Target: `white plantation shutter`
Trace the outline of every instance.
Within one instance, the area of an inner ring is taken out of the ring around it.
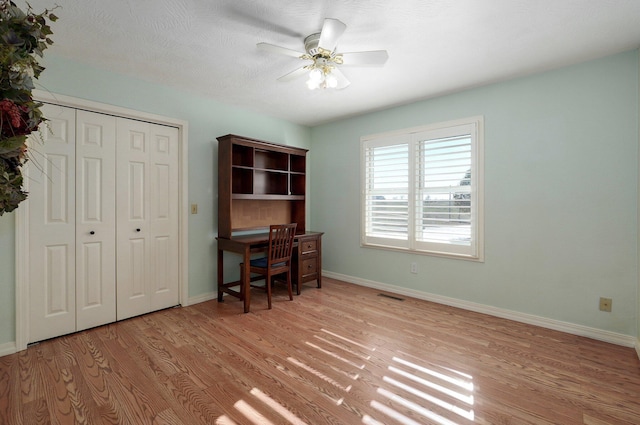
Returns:
[[[475,205],[472,195],[475,184],[472,159],[473,155],[472,142],[475,131],[474,126],[468,125],[416,134],[417,152],[416,181],[417,185],[416,198],[415,231],[416,247],[423,250],[470,255],[474,255],[474,247],[472,241],[472,216],[471,212]]]
[[[365,170],[364,183],[366,187],[364,207],[365,214],[366,240],[373,243],[382,243],[391,246],[408,247],[410,215],[409,201],[410,197],[410,179],[408,167],[409,161],[409,144],[407,140],[398,139],[373,142],[364,147],[364,154]]]
[[[387,135],[362,138],[363,188],[363,212],[362,245],[403,249],[440,255],[454,256],[482,260],[482,117],[434,125]]]

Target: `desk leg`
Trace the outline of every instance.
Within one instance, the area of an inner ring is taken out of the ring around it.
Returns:
[[[243,259],[243,270],[241,274],[243,279],[241,283],[242,287],[242,291],[244,300],[244,313],[249,313],[250,309],[250,300],[251,296],[250,285],[250,259],[251,261],[250,253],[251,255],[250,247],[247,245],[244,250]]]
[[[218,302],[223,302],[223,284],[224,280],[223,275],[223,250],[218,249],[217,258],[217,278],[218,298]]]
[[[318,267],[317,274],[318,272],[317,283],[317,288],[321,288],[322,286],[322,239],[320,236],[317,243],[318,255],[317,269]]]

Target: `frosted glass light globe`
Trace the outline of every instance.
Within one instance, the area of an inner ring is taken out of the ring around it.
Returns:
[[[338,84],[338,82],[336,78],[333,74],[330,74],[326,76],[325,80],[328,88],[336,88]]]
[[[322,70],[318,68],[315,68],[310,71],[309,75],[309,79],[313,81],[315,81],[319,83],[324,79],[324,75]]]

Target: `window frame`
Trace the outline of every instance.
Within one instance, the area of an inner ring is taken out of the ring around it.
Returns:
[[[484,262],[484,116],[475,116],[460,119],[360,137],[360,151],[361,191],[360,214],[361,228],[360,247],[373,248]],[[421,141],[434,140],[444,137],[456,137],[470,134],[471,139],[470,166],[471,177],[470,200],[471,198],[470,224],[471,240],[469,245],[458,245],[451,243],[443,243],[419,241],[416,232],[418,212],[418,195],[425,192],[421,186],[423,173],[420,145]],[[408,190],[408,210],[407,239],[397,239],[367,234],[368,217],[367,196],[371,191],[367,186],[367,153],[369,149],[408,143],[408,158],[407,169],[409,185]]]

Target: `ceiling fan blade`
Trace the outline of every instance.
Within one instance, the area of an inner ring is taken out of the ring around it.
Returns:
[[[307,73],[309,71],[303,66],[282,76],[277,79],[278,81],[285,82],[293,80]]]
[[[281,54],[294,57],[299,58],[304,55],[304,53],[283,47],[267,43],[261,42],[262,43],[257,43],[257,47],[262,50],[267,51],[272,53]]]
[[[319,47],[328,51],[332,52],[336,49],[337,42],[340,37],[344,32],[346,28],[346,25],[340,21],[336,19],[327,18],[324,22],[319,41],[318,46]]]
[[[337,86],[334,88],[339,89],[343,89],[350,85],[350,82],[346,77],[338,68],[334,68],[331,72],[331,74],[335,77],[337,81]]]
[[[228,17],[242,25],[244,25],[267,31],[271,31],[291,37],[302,38],[304,35],[291,29],[279,24],[273,19],[269,19],[263,14],[261,14],[253,8],[244,7],[236,1],[235,4],[224,4],[221,8],[222,16]]]
[[[348,66],[364,66],[369,65],[373,66],[378,65],[382,65],[386,62],[388,58],[388,54],[386,50],[378,50],[376,51],[371,51],[355,52],[345,53],[341,54],[343,59],[343,65]]]

